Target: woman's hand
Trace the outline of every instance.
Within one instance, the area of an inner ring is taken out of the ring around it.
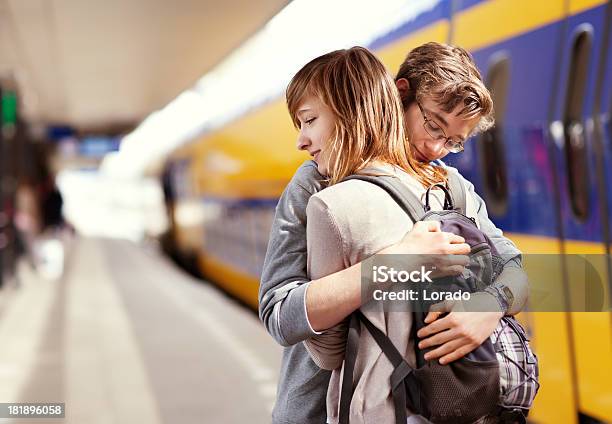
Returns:
[[[410,255],[396,258],[400,267],[407,269],[416,268],[423,265],[432,270],[432,278],[437,278],[454,275],[460,275],[469,261],[470,246],[466,243],[464,238],[455,234],[441,231],[439,221],[418,221],[413,227],[399,242],[379,252],[383,254],[402,255]]]
[[[482,344],[493,332],[504,314],[499,309],[496,299],[491,294],[479,292],[480,293],[472,293],[470,301],[454,301],[450,300],[433,305],[425,319],[427,326],[418,331],[417,336],[421,339],[418,346],[422,349],[439,346],[425,355],[426,360],[439,359],[440,364],[446,364],[461,358]],[[442,313],[450,312],[445,317],[439,318]],[[477,312],[479,311],[492,311],[490,312]]]
[[[394,245],[385,249],[379,253],[396,254],[408,254],[431,255],[441,254],[448,255],[467,255],[470,251],[469,245],[465,243],[465,239],[461,236],[446,232],[442,232],[440,228],[440,222],[436,221],[418,221],[409,232],[405,234],[402,240]]]

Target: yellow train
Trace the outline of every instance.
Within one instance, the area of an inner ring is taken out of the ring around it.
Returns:
[[[493,90],[498,130],[467,144],[465,152],[449,160],[473,183],[486,200],[492,218],[526,254],[550,254],[558,264],[547,277],[557,279],[559,295],[571,302],[571,292],[582,283],[560,253],[594,253],[602,278],[601,302],[609,309],[612,284],[609,259],[612,215],[612,147],[610,125],[612,62],[610,50],[611,1],[593,0],[539,1],[481,0],[441,1],[369,44],[393,73],[411,48],[428,41],[450,42],[469,49]],[[167,160],[164,177],[171,212],[172,244],[181,257],[191,259],[205,276],[252,307],[257,307],[258,283],[276,201],[295,170],[307,157],[295,149],[296,134],[281,96],[174,151]],[[541,364],[541,389],[529,420],[536,423],[587,423],[612,422],[612,312],[558,312],[522,312]],[[496,175],[492,175],[487,163],[496,163]]]

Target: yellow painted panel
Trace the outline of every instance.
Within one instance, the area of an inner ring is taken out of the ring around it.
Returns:
[[[589,9],[606,4],[606,0],[571,0],[569,6],[569,14],[574,15]]]
[[[598,255],[600,255],[606,252],[604,244],[599,242],[594,242],[574,240],[564,240],[565,253],[570,254]]]
[[[455,26],[452,42],[468,49],[478,49],[536,29],[562,19],[566,14],[563,1],[534,1],[499,0],[495,1],[486,1],[455,15]],[[567,13],[571,16],[605,4],[606,0],[570,0]]]
[[[561,313],[539,312],[529,314],[534,336],[534,347],[540,358],[542,388],[537,398],[531,418],[540,423],[575,422],[573,408],[577,407],[572,390],[577,391],[579,408],[583,412],[603,420],[612,420],[612,331],[610,314],[605,312]],[[593,293],[593,286],[587,292],[585,282],[584,267],[572,260],[568,261],[569,300],[574,307],[583,307],[582,303],[592,301],[591,297],[604,300],[603,309],[610,307],[608,293],[606,264],[603,255],[605,249],[602,243],[573,240],[567,240],[562,245],[567,254],[594,255],[587,256],[594,269],[601,277],[601,292]],[[507,234],[524,253],[560,253],[561,243],[553,238],[512,234]],[[543,277],[550,281],[556,280],[562,281],[560,272],[558,276],[548,275]],[[576,368],[576,382],[572,384],[572,362]],[[530,281],[542,278],[529,273]],[[567,328],[571,328],[573,340],[567,335]],[[569,349],[571,343],[573,347],[573,359]],[[559,272],[562,265],[559,261]],[[532,292],[532,297],[537,294]]]
[[[288,115],[284,101],[275,101],[237,121],[198,142],[198,162],[194,168],[200,191],[204,194],[228,198],[273,198],[278,197],[299,165],[310,157],[306,153],[297,151],[296,146],[297,133]]]
[[[395,76],[408,53],[414,48],[427,42],[433,41],[446,42],[448,37],[449,27],[448,21],[439,21],[423,29],[409,35],[378,51],[377,55],[387,68],[391,74]]]
[[[610,313],[572,313],[571,318],[574,335],[574,343],[578,380],[580,410],[603,421],[612,422],[612,342],[611,338],[612,332],[612,317]]]
[[[523,253],[537,253],[541,254],[548,253],[552,254],[561,252],[561,243],[557,238],[545,236],[536,236],[509,232],[505,232],[504,235],[513,241]],[[563,245],[566,254],[600,255],[605,253],[605,247],[603,243],[577,240],[564,240]]]
[[[588,255],[583,257],[592,267],[593,272],[585,279],[585,262],[581,259],[569,256],[566,264],[568,273],[569,291],[569,297],[573,310],[578,311],[590,310],[603,311],[610,307],[608,291],[606,262],[604,257],[605,247],[601,242],[593,242],[573,240],[563,241],[563,249],[567,255]],[[551,286],[552,282],[557,281],[561,284],[563,278],[561,274],[553,276],[549,273],[562,269],[561,257],[559,256],[558,265],[554,265],[555,259],[555,254],[560,254],[562,245],[559,240],[549,237],[526,235],[522,234],[506,233],[507,237],[514,241],[518,248],[524,253],[532,256],[524,256],[524,262],[528,269],[530,280],[532,284],[532,298],[538,297],[535,310],[559,310],[559,305],[563,305],[565,295],[560,291],[564,288],[559,285],[559,290]],[[546,262],[539,262],[536,254],[547,254]],[[544,295],[548,298],[547,303],[543,303],[542,299]],[[605,300],[602,304],[596,305],[601,299]],[[546,305],[556,305],[551,308]]]
[[[454,33],[452,42],[469,50],[481,48],[535,29],[551,23],[564,17],[564,1],[557,1],[500,0],[496,1],[485,1],[456,15]]]
[[[572,424],[576,423],[576,403],[573,391],[572,358],[570,352],[569,325],[566,312],[532,312],[521,315],[521,319],[533,336],[532,342],[534,350],[538,356],[540,365],[540,379],[541,387],[539,391],[529,418],[535,422],[543,424]],[[511,233],[505,235],[510,238],[524,254],[560,254],[561,246],[557,239],[549,237],[527,235]],[[547,275],[543,276],[529,274],[530,281],[536,281],[540,278],[562,282],[562,264],[559,257],[558,264],[551,269],[546,269]],[[531,299],[533,300],[537,295],[532,288]],[[556,294],[562,296],[564,291],[558,290]],[[530,260],[527,256],[526,263]]]
[[[529,419],[538,424],[577,424],[577,415],[573,392],[572,364],[570,352],[570,343],[568,331],[567,313],[559,312],[534,312],[528,314],[529,330],[533,335],[532,346],[539,360],[540,372],[540,381],[541,387],[537,395],[532,409],[529,415]]]
[[[200,269],[205,276],[231,294],[235,296],[247,304],[255,310],[258,308],[258,299],[259,281],[256,279],[235,269],[235,268],[220,261],[207,254],[200,254],[198,259],[199,261]]]
[[[580,410],[589,415],[605,421],[612,421],[612,330],[611,326],[612,318],[610,313],[600,312],[570,313],[573,331],[578,393]],[[594,308],[609,310],[609,288],[607,282],[607,265],[605,259],[605,246],[601,243],[596,243],[571,240],[564,242],[565,250],[568,254],[584,254],[599,279],[595,279],[592,275],[586,277],[584,267],[579,262],[568,268],[568,279],[571,292],[571,300],[573,305],[582,306],[583,303]]]
[[[524,254],[557,254],[561,252],[561,246],[557,238],[541,236],[535,236],[508,232],[504,235],[512,240]]]
[[[587,255],[568,255],[566,263],[571,303],[573,311],[587,311],[600,312],[610,310],[607,265],[605,254],[589,254]]]

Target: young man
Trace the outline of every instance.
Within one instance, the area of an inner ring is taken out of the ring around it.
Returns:
[[[323,177],[318,173],[316,161],[308,161],[299,168],[280,198],[272,228],[260,286],[260,318],[274,339],[285,347],[273,419],[274,423],[324,423],[326,418],[325,401],[330,372],[317,368],[301,342],[339,323],[361,306],[361,288],[360,263],[321,279],[309,281],[306,274],[306,207],[310,196],[324,188]],[[441,164],[431,167],[430,162],[439,160],[451,151],[461,151],[464,141],[472,134],[492,126],[492,100],[469,54],[460,48],[434,43],[429,43],[410,51],[395,80],[403,101],[405,122],[413,152],[422,165],[435,173],[458,172]],[[495,299],[508,308],[499,312],[452,313],[453,303],[446,304],[444,309],[428,314],[428,326],[419,332],[420,347],[438,346],[428,359],[439,359],[443,364],[458,359],[482,343],[493,331],[504,314],[516,314],[523,308],[527,297],[527,281],[520,279],[511,282],[502,274],[500,278],[513,294],[505,299]],[[401,242],[379,253],[447,253],[452,250],[459,254],[468,252],[457,248],[462,242],[449,234],[440,232],[439,227],[431,223],[417,223]],[[489,219],[484,201],[473,192],[473,185],[469,184],[470,192],[478,201],[478,218],[482,229],[490,238],[501,255],[514,258],[505,268],[520,267],[520,252]],[[311,152],[309,140],[298,140],[298,148]],[[436,319],[443,310],[451,313],[441,319]]]

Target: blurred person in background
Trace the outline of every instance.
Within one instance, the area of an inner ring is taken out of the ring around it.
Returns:
[[[55,183],[51,178],[44,186],[42,192],[42,203],[43,221],[44,229],[52,230],[61,230],[64,225],[64,220],[62,211],[63,203],[63,199],[60,192]]]
[[[31,181],[23,180],[16,189],[15,202],[16,207],[15,212],[15,226],[16,232],[17,254],[25,259],[32,269],[36,269],[36,262],[33,251],[33,247],[36,239],[41,230],[41,220],[40,207],[36,189]]]
[[[35,245],[35,256],[37,260],[38,270],[42,277],[49,280],[56,280],[62,276],[64,268],[66,233],[65,221],[63,215],[63,199],[59,190],[55,182],[55,176],[51,174],[43,183],[40,190],[42,222],[43,225],[42,232]]]

